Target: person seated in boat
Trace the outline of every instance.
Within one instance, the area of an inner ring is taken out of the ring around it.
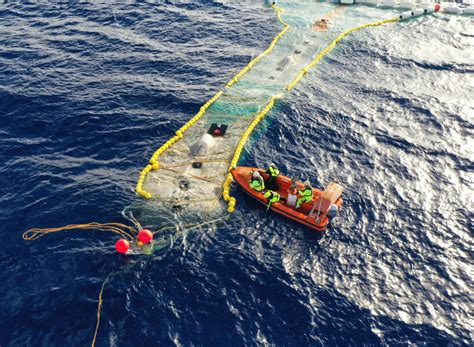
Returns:
[[[308,180],[304,182],[304,187],[302,190],[298,190],[298,193],[300,197],[297,201],[296,205],[296,209],[298,209],[303,203],[312,201],[312,195],[313,193],[311,184]]]
[[[265,188],[265,186],[263,178],[260,174],[260,173],[256,171],[252,173],[252,176],[250,180],[249,179],[249,184],[252,189],[258,192],[262,192]]]
[[[276,186],[276,182],[279,174],[279,170],[278,169],[274,163],[271,163],[266,171],[266,172],[269,176],[269,177],[267,181],[267,185],[269,189],[274,189]]]
[[[268,201],[267,210],[270,208],[273,203],[281,201],[280,200],[280,194],[277,193],[277,192],[270,190],[269,190],[265,192],[264,197],[269,200]]]

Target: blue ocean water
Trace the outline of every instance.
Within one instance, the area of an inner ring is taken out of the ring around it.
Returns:
[[[311,180],[321,188],[333,179],[344,186],[345,207],[333,226],[321,236],[260,208],[237,191],[237,212],[226,220],[178,235],[173,246],[152,256],[119,257],[113,248],[116,237],[100,232],[63,232],[32,242],[23,241],[20,234],[31,227],[53,227],[73,223],[127,221],[120,213],[137,199],[133,191],[138,173],[154,151],[255,55],[261,52],[280,29],[272,11],[259,2],[182,1],[149,3],[45,3],[7,2],[0,4],[0,209],[1,285],[0,346],[89,345],[95,328],[98,293],[106,276],[114,274],[106,287],[97,345],[213,345],[472,345],[473,202],[473,43],[472,18],[438,14],[354,35],[341,45],[291,93],[280,100],[244,160],[250,166],[263,166],[272,158],[284,172]]]

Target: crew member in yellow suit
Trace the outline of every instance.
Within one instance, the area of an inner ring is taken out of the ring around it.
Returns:
[[[297,201],[296,205],[296,209],[298,209],[303,203],[312,201],[312,187],[309,181],[307,181],[304,183],[304,187],[302,190],[298,190],[298,193],[300,197]]]

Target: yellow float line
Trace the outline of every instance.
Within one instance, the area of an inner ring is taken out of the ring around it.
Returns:
[[[233,180],[233,175],[229,172],[232,168],[236,167],[244,146],[255,127],[274,105],[275,98],[273,95],[263,111],[259,113],[241,138],[238,144],[230,165],[228,174],[225,182],[223,185],[223,197],[225,201],[228,201],[228,212],[234,212],[235,208],[236,199],[230,196],[230,186]],[[289,92],[304,76],[308,72],[310,68],[314,67],[321,59],[331,51],[342,38],[355,31],[368,27],[377,26],[398,21],[400,18],[395,18],[387,20],[371,23],[352,28],[342,33],[334,40],[320,53],[317,56],[313,61],[303,68],[293,81],[286,88]]]
[[[284,27],[280,33],[276,35],[267,49],[255,58],[243,69],[232,78],[226,85],[227,88],[231,87],[234,84],[265,56],[272,52],[275,46],[278,42],[285,34],[290,27],[287,23],[282,20],[281,15],[282,10],[275,5],[271,5],[275,10],[277,14],[277,17],[279,21]]]
[[[152,198],[151,194],[143,189],[143,183],[148,173],[153,170],[157,170],[159,167],[158,157],[168,149],[176,142],[183,138],[184,132],[188,130],[192,126],[204,115],[206,111],[223,93],[223,91],[219,91],[208,101],[202,106],[197,114],[177,131],[175,136],[170,139],[159,148],[155,151],[150,160],[148,165],[141,171],[139,177],[136,187],[136,192],[140,195],[148,199]]]
[[[295,77],[291,83],[287,85],[286,90],[289,91],[295,87],[298,83],[306,74],[313,67],[325,56],[331,51],[335,48],[336,44],[340,41],[346,36],[351,33],[368,27],[373,27],[378,26],[389,23],[396,22],[400,20],[400,18],[394,18],[386,20],[362,25],[347,30],[341,34],[335,39],[322,51],[314,58],[312,62],[300,70],[299,74]]]
[[[147,174],[151,171],[159,169],[158,157],[162,154],[176,142],[183,138],[185,132],[199,120],[204,115],[206,111],[223,93],[223,91],[219,91],[207,102],[202,106],[197,114],[189,121],[177,131],[175,136],[168,140],[168,141],[155,151],[150,160],[148,165],[141,171],[139,177],[135,190],[141,196],[148,199],[152,198],[152,194],[143,189],[143,184]],[[281,19],[281,15],[282,9],[273,4],[272,8],[276,11],[279,22],[283,24],[284,28],[280,33],[276,35],[267,49],[253,60],[243,69],[238,73],[226,84],[226,88],[230,88],[234,84],[248,72],[260,60],[266,55],[272,52],[273,49],[277,43],[283,36],[289,28],[289,25]]]
[[[236,199],[229,194],[230,190],[230,186],[233,180],[233,176],[230,172],[231,169],[236,167],[242,151],[249,137],[254,129],[265,116],[269,112],[273,106],[275,101],[275,97],[273,95],[263,110],[259,112],[251,124],[247,128],[237,145],[232,159],[229,168],[229,172],[226,179],[225,183],[223,185],[223,196],[224,200],[229,202],[228,207],[228,212],[234,212],[235,208]]]

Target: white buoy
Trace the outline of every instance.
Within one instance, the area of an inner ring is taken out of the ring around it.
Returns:
[[[401,13],[399,17],[401,19],[406,19],[412,17],[411,11],[404,11],[406,12]]]
[[[355,3],[359,3],[363,4],[374,5],[376,6],[377,5],[382,1],[380,0],[355,0]]]
[[[470,7],[468,8],[464,8],[463,10],[463,14],[468,15],[474,15],[474,7]]]
[[[439,4],[431,4],[431,7],[414,9],[410,11],[406,11],[402,13],[399,17],[401,19],[405,19],[413,17],[415,17],[428,13],[438,12],[441,8]]]
[[[458,7],[454,6],[447,6],[443,8],[443,12],[444,12],[452,14],[460,14],[462,13],[462,9]]]
[[[195,143],[190,147],[191,154],[194,156],[198,155],[202,155],[206,153],[210,148],[214,147],[215,143],[215,139],[211,135],[206,133],[207,134],[203,134],[201,138]]]
[[[422,4],[422,7],[424,11],[424,13],[432,13],[436,11],[435,6],[432,4]]]
[[[412,16],[419,16],[425,13],[424,9],[418,8],[416,10],[415,8],[412,12]]]

